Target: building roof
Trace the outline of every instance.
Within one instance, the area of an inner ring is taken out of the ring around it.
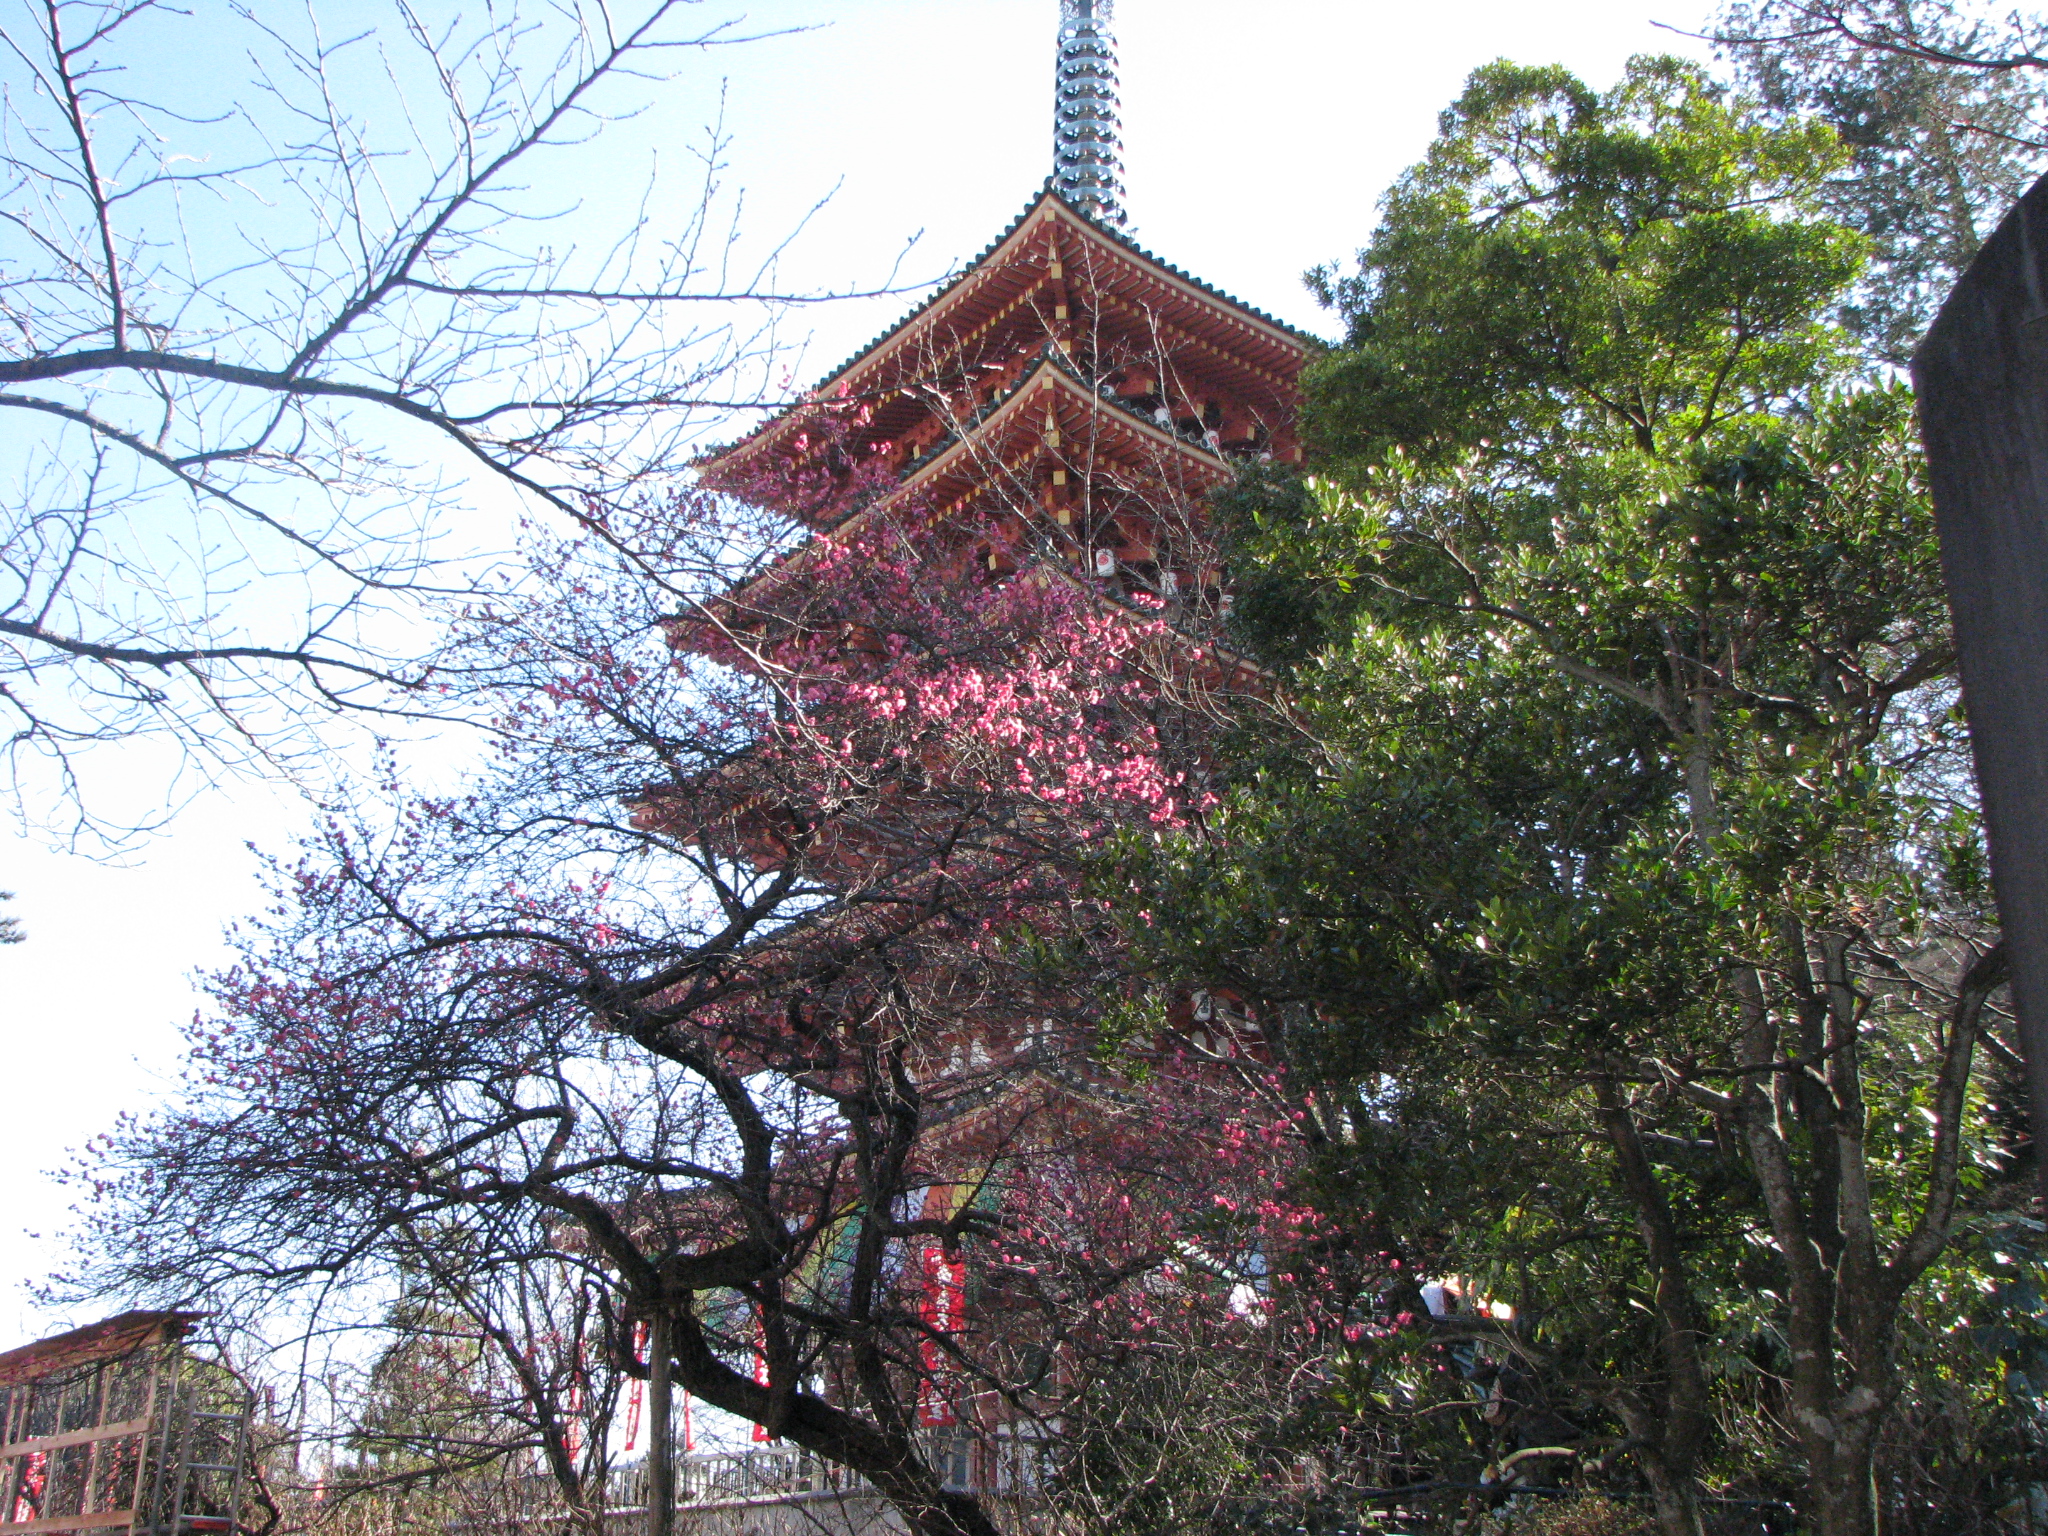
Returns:
[[[1030,221],[1033,214],[1048,200],[1055,203],[1092,231],[1211,297],[1291,336],[1310,347],[1322,348],[1326,342],[1200,279],[1151,252],[1122,231],[1099,220],[1060,195],[1050,177],[1007,225],[976,257],[914,309],[849,356],[820,380],[810,393],[818,396],[867,356],[943,300]]]
[[[1325,346],[1326,342],[1202,280],[1151,252],[1126,234],[1063,198],[1049,178],[1010,222],[975,258],[939,287],[930,296],[827,373],[803,397],[808,401],[825,399],[858,368],[943,305],[976,276],[1048,206],[1055,207],[1088,233],[1150,266],[1203,297],[1248,318],[1280,339],[1308,350]],[[706,454],[701,462],[712,463],[735,454],[769,436],[790,419],[787,410],[762,423],[736,441]]]
[[[1090,388],[1056,349],[1048,346],[1009,389],[989,401],[966,426],[967,432],[945,434],[903,472],[897,485],[878,498],[847,509],[777,556],[717,600],[721,603],[735,603],[762,584],[774,582],[811,555],[818,543],[863,518],[899,505],[906,496],[931,488],[960,453],[998,434],[1024,410],[1037,405],[1046,386],[1053,385],[1069,400],[1087,405],[1102,424],[1179,458],[1199,474],[1220,483],[1230,475],[1228,460],[1214,450],[1162,429],[1148,417]]]
[[[934,441],[919,458],[905,467],[898,490],[882,500],[892,501],[901,493],[926,486],[935,470],[1016,413],[1013,409],[1049,384],[1059,384],[1108,422],[1116,423],[1161,447],[1217,472],[1217,479],[1228,478],[1227,461],[1215,451],[1162,428],[1150,418],[1121,401],[1094,391],[1055,346],[1046,346],[1006,391],[990,399],[960,431],[949,432]]]
[[[181,1339],[204,1313],[173,1311],[130,1311],[88,1326],[62,1333],[0,1354],[0,1387],[31,1381],[82,1366],[123,1357],[144,1345]]]

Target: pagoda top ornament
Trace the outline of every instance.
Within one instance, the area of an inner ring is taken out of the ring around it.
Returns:
[[[1121,227],[1125,222],[1116,58],[1113,32],[1114,0],[1061,0],[1057,59],[1053,185],[1064,199],[1102,223]]]

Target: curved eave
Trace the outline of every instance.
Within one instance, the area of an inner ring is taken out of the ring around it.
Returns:
[[[808,392],[807,399],[826,399],[859,383],[863,368],[876,365],[921,326],[935,321],[948,300],[965,296],[975,275],[1007,266],[1016,258],[1048,216],[1088,234],[1154,270],[1166,283],[1205,304],[1224,306],[1259,333],[1303,358],[1327,345],[1322,339],[1300,330],[1167,262],[1124,234],[1100,222],[1062,198],[1048,183],[1004,230],[969,265],[895,325],[855,352]]]
[[[1053,358],[1044,358],[1021,378],[1006,398],[975,427],[926,460],[892,492],[876,501],[869,513],[893,506],[915,493],[927,492],[962,468],[978,470],[1021,440],[1028,440],[1039,426],[1030,413],[1051,403],[1054,395],[1062,405],[1081,407],[1091,424],[1106,423],[1138,444],[1186,465],[1199,477],[1221,483],[1233,475],[1228,459],[1162,428],[1149,419],[1097,394]]]
[[[1100,453],[1100,428],[1105,424],[1129,441],[1185,467],[1191,480],[1219,486],[1234,476],[1230,460],[1160,428],[1156,423],[1092,391],[1053,357],[1045,357],[1019,381],[1009,394],[974,428],[931,457],[894,489],[795,547],[716,602],[720,605],[743,603],[749,591],[794,575],[820,541],[858,530],[871,519],[938,488],[962,468],[974,472],[961,477],[973,490],[988,482],[990,461],[1000,465],[1007,451],[1022,445],[1035,451],[1033,413],[1055,403],[1078,415],[1085,414],[1085,428],[1098,432],[1092,446]],[[959,503],[934,509],[941,519]]]
[[[944,315],[1017,261],[1049,222],[1063,224],[1105,245],[1119,258],[1149,270],[1145,275],[1203,307],[1226,309],[1237,325],[1300,362],[1327,343],[1192,276],[1067,202],[1047,183],[1003,232],[968,265],[901,320],[853,354],[805,394],[807,404],[858,393],[901,347],[938,324]],[[803,408],[777,415],[735,443],[701,460],[705,468],[747,459],[777,439]]]

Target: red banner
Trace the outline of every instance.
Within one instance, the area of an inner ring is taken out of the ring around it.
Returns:
[[[47,1452],[38,1450],[23,1455],[20,1477],[16,1493],[14,1507],[9,1517],[11,1522],[25,1522],[41,1518],[47,1482],[48,1460]]]
[[[631,1381],[628,1391],[628,1407],[624,1450],[631,1452],[636,1447],[643,1404],[645,1382],[636,1376]],[[632,1336],[631,1351],[636,1360],[646,1352],[650,1327],[644,1320],[636,1324]]]
[[[964,1325],[966,1270],[965,1262],[948,1258],[941,1246],[928,1246],[922,1253],[923,1291],[921,1317],[928,1330],[937,1334],[955,1333]],[[923,1369],[919,1384],[918,1420],[925,1427],[945,1427],[958,1423],[952,1402],[938,1391],[938,1379],[947,1372],[947,1353],[936,1339],[928,1337],[920,1343]]]
[[[770,1384],[769,1368],[764,1349],[757,1333],[757,1342],[754,1349],[754,1379],[758,1385],[767,1388]],[[762,1424],[757,1423],[753,1426],[751,1437],[755,1443],[768,1443],[773,1438]]]

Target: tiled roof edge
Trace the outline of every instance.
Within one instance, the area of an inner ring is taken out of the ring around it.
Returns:
[[[1309,347],[1319,349],[1327,347],[1328,342],[1238,298],[1157,255],[1124,233],[1097,220],[1081,209],[1059,198],[1061,205],[1092,230],[1206,294],[1219,299],[1302,342]]]
[[[939,286],[931,295],[819,378],[803,395],[800,404],[816,401],[824,387],[853,369],[860,361],[944,299],[1019,231],[1035,209],[1049,196],[1088,229],[1204,293],[1229,304],[1313,348],[1323,348],[1329,343],[1229,294],[1156,255],[1129,236],[1093,218],[1060,195],[1049,177],[1003,230],[955,274]],[[704,454],[699,462],[715,463],[775,427],[792,407],[766,420],[730,444]]]
[[[924,462],[899,473],[897,491],[902,489],[933,460],[958,445],[1035,382],[1046,369],[1062,375],[1100,404],[1109,408],[1135,426],[1169,436],[1177,448],[1215,460],[1226,469],[1230,462],[1205,446],[1195,444],[1176,433],[1166,433],[1157,422],[1096,389],[1052,343],[1045,344],[1033,365],[1025,369],[1011,387],[984,404],[962,433],[950,432],[937,439],[922,458]],[[894,494],[894,490],[844,511],[823,526],[808,530],[803,538],[775,556],[756,573],[731,587],[720,600],[734,598],[783,569],[788,563]]]

